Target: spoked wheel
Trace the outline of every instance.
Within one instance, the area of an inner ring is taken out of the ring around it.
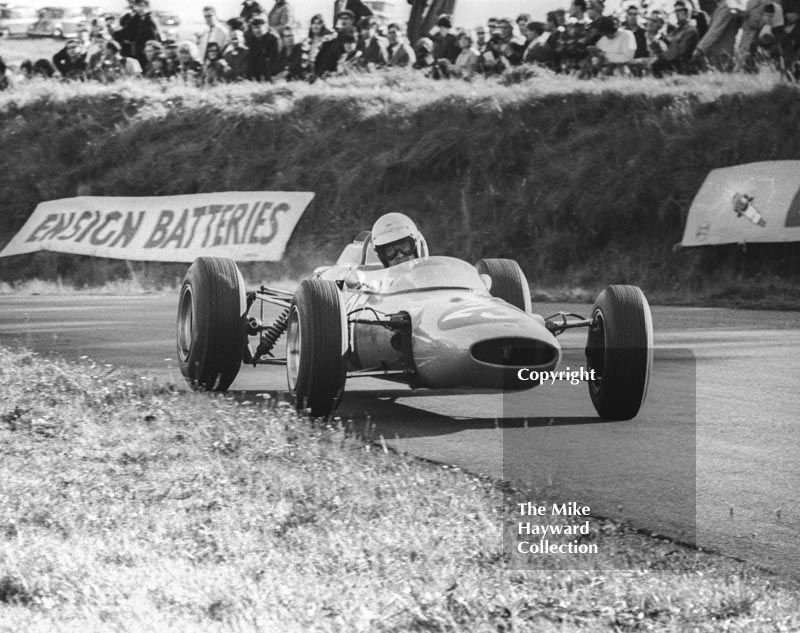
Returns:
[[[532,312],[530,289],[525,275],[516,261],[509,259],[482,259],[474,264],[479,273],[487,275],[491,278],[490,294],[528,313]]]
[[[291,306],[287,331],[286,365],[288,386],[294,397],[296,406],[299,411],[310,409],[313,416],[327,416],[338,406],[344,389],[346,378],[346,355],[348,347],[348,335],[347,320],[341,295],[335,282],[313,278],[302,281],[295,294]]]
[[[246,304],[243,279],[234,261],[226,258],[203,257],[195,260],[186,275],[181,288],[178,308],[177,327],[177,351],[181,372],[192,388],[225,392],[238,374],[247,340],[246,317]]]
[[[588,381],[590,396],[597,413],[604,419],[627,420],[636,416],[645,399],[652,361],[653,338],[652,321],[649,305],[641,290],[634,286],[613,285],[607,287],[598,297],[595,303],[585,351],[589,370],[594,370],[596,379]]]

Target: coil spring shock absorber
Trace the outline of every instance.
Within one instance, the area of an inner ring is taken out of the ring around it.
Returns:
[[[260,358],[266,355],[272,356],[271,352],[280,337],[286,330],[288,326],[291,309],[287,307],[276,319],[271,325],[263,327],[259,344],[254,355],[254,359]]]

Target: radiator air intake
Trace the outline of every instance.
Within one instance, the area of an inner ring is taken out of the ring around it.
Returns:
[[[473,345],[470,351],[473,358],[480,362],[497,366],[513,366],[534,368],[538,366],[548,366],[557,360],[559,352],[557,348],[545,342],[534,339],[515,337],[502,337],[504,338],[488,339]]]

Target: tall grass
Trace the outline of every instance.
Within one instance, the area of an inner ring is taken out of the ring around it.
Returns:
[[[510,568],[502,543],[504,507],[514,509],[518,496],[482,477],[393,454],[351,436],[352,423],[313,424],[267,398],[262,405],[184,391],[113,366],[46,359],[26,351],[0,351],[0,631],[353,631],[575,631],[626,630],[659,631],[791,631],[800,626],[797,585],[736,562],[690,550],[607,521],[592,523],[600,568],[582,571],[521,571]],[[613,565],[626,571],[601,571]]]
[[[0,234],[7,240],[39,201],[75,195],[78,188],[99,195],[163,195],[231,189],[312,190],[318,195],[296,229],[283,263],[246,267],[252,277],[296,276],[334,258],[343,245],[384,211],[405,211],[414,217],[425,231],[432,252],[474,259],[487,256],[517,258],[536,287],[586,288],[591,292],[608,282],[636,283],[663,297],[749,297],[770,303],[773,286],[790,290],[789,301],[799,301],[796,290],[800,266],[797,245],[724,247],[675,252],[691,200],[710,169],[739,163],[800,157],[798,89],[770,76],[709,75],[659,80],[579,81],[550,75],[522,81],[435,82],[415,75],[396,73],[335,79],[325,84],[238,85],[209,90],[131,83],[108,86],[76,84],[34,85],[0,96],[0,145],[15,149],[0,156],[5,185],[0,190]],[[8,281],[30,277],[75,279],[78,285],[96,285],[98,276],[128,277],[125,265],[101,266],[74,257],[42,255],[0,261],[0,278]],[[167,266],[167,279],[181,276]]]

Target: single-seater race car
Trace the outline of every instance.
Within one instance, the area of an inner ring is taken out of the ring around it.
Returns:
[[[507,259],[481,259],[474,265],[452,257],[428,256],[426,245],[421,257],[385,268],[370,245],[370,232],[364,231],[345,248],[335,265],[319,268],[292,293],[264,286],[248,292],[234,260],[202,256],[191,265],[180,290],[177,324],[177,345],[181,371],[193,389],[225,391],[235,379],[242,364],[286,364],[288,387],[299,411],[310,409],[312,416],[327,416],[338,406],[348,380],[360,377],[380,378],[406,384],[413,389],[528,389],[540,384],[530,376],[557,370],[562,355],[557,336],[570,328],[587,328],[586,371],[595,371],[588,383],[590,397],[598,414],[605,419],[632,419],[645,399],[651,366],[653,339],[651,314],[647,300],[637,286],[609,285],[597,298],[590,317],[561,313],[545,318],[532,312],[529,284],[517,262]],[[276,320],[266,324],[257,316],[266,303],[283,308]],[[285,331],[286,357],[277,358],[271,353]],[[254,351],[249,344],[249,336],[259,337]]]

